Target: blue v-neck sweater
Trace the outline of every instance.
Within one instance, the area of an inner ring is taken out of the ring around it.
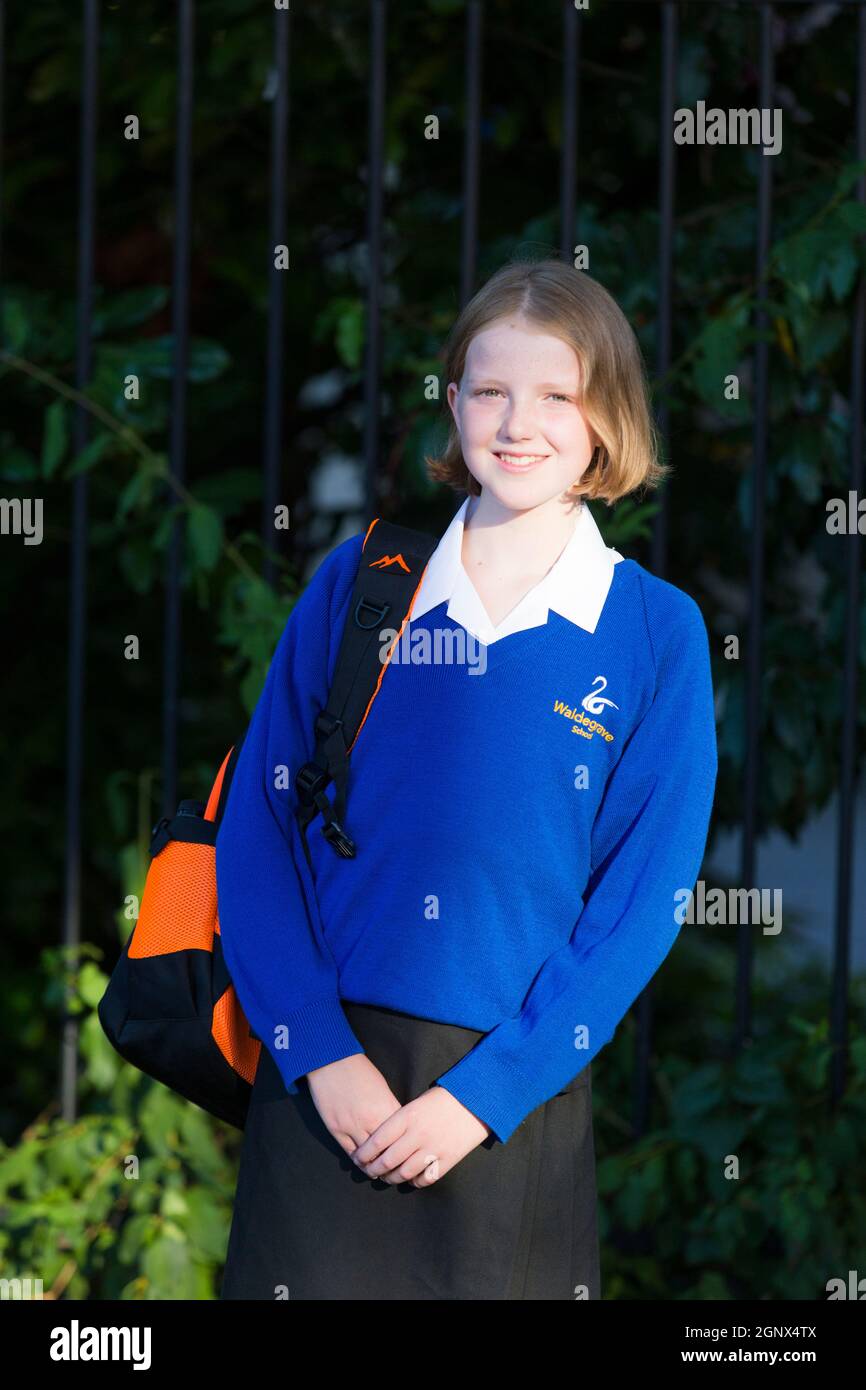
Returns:
[[[618,563],[594,634],[551,611],[546,624],[466,649],[466,661],[446,660],[441,638],[450,631],[456,653],[466,632],[447,616],[446,602],[406,626],[417,660],[391,660],[351,755],[346,825],[358,847],[356,859],[341,859],[321,836],[321,815],[308,828],[312,874],[295,819],[294,773],[314,752],[314,717],[325,705],[363,541],[362,533],[339,544],[322,563],[288,617],[241,750],[216,844],[218,910],[225,960],[250,1025],[272,1054],[290,1093],[307,1072],[363,1050],[348,1022],[340,1000],[378,1005],[485,1033],[438,1081],[505,1142],[531,1111],[565,1088],[612,1037],[621,1019],[670,951],[702,863],[718,768],[708,633],[692,597],[628,559]]]

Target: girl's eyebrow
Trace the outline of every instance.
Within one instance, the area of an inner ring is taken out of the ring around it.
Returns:
[[[559,382],[542,382],[537,384],[537,389],[547,389],[570,394],[574,393],[575,388]],[[491,377],[468,377],[469,384],[473,386],[488,385],[500,386],[504,384],[498,379]]]

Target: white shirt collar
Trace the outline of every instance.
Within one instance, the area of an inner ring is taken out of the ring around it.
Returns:
[[[409,620],[417,618],[448,600],[447,615],[486,645],[512,633],[547,624],[550,609],[591,633],[595,631],[611,584],[614,565],[624,557],[606,545],[586,502],[579,509],[572,535],[548,573],[524,597],[497,627],[493,626],[462,564],[462,548],[464,523],[470,500],[468,496],[453,518],[428,562]]]

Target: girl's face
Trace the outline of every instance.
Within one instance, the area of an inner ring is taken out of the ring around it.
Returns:
[[[448,401],[460,434],[463,456],[470,472],[484,490],[509,509],[523,512],[560,496],[580,479],[590,462],[598,437],[587,423],[579,405],[580,368],[578,358],[569,344],[517,315],[507,315],[474,336],[468,350],[462,383],[448,385]]]

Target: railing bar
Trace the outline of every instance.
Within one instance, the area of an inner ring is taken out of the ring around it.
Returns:
[[[745,697],[746,743],[744,777],[744,807],[740,883],[746,890],[756,885],[756,844],[762,715],[761,681],[762,677],[765,518],[768,411],[768,322],[766,281],[772,226],[772,159],[758,155],[758,166],[755,329],[758,335],[754,356],[754,409],[749,588],[749,613]],[[737,946],[735,1050],[740,1048],[751,1032],[752,925],[746,913],[738,925]],[[760,9],[759,108],[772,109],[774,83],[772,36],[774,17],[772,5]]]
[[[673,291],[673,236],[675,212],[675,147],[673,135],[678,53],[678,7],[672,0],[667,0],[662,9],[662,55],[659,118],[660,125],[659,206],[658,310],[656,354],[658,378],[663,381],[669,370],[671,358],[671,311]],[[636,1052],[633,1085],[633,1130],[636,1138],[645,1132],[649,1121],[653,1002],[653,983],[652,979],[636,1000]],[[666,573],[668,490],[663,483],[658,492],[660,506],[655,518],[651,545],[653,570],[661,577]],[[666,452],[669,436],[669,411],[666,390],[662,388],[657,414],[659,433]]]
[[[380,444],[381,372],[381,314],[386,53],[386,0],[371,0],[370,17],[370,38],[367,185],[367,320],[364,367],[364,418],[363,445],[365,465],[365,494],[366,526],[378,513],[379,480],[381,475]]]
[[[68,614],[69,639],[67,669],[66,781],[65,794],[65,852],[62,939],[69,977],[74,972],[80,937],[81,893],[82,798],[86,637],[87,620],[86,601],[88,536],[88,472],[78,472],[72,482],[72,514]],[[77,247],[75,388],[83,393],[90,380],[92,368],[92,316],[93,300],[99,12],[96,0],[83,0]],[[78,1021],[71,1011],[73,984],[67,976],[64,1013],[61,1025],[60,1106],[63,1121],[73,1122],[77,1114]],[[73,413],[73,445],[76,455],[86,446],[90,431],[89,412],[77,403]]]
[[[831,1102],[837,1104],[844,1090],[848,1061],[847,1029],[853,875],[853,849],[856,817],[858,680],[861,571],[861,538],[857,527],[843,538],[846,549],[846,579],[843,690],[843,715],[841,736],[837,858],[835,895],[834,956],[830,1009],[830,1036],[834,1049],[831,1060]],[[864,487],[864,377],[866,373],[866,280],[861,265],[852,328],[851,423],[849,469],[849,487],[856,500],[862,498]],[[861,8],[858,18],[857,39],[857,76],[856,157],[859,163],[866,160],[866,9]],[[856,186],[858,202],[866,204],[866,177],[860,175]]]
[[[582,26],[581,17],[571,0],[563,0],[562,15],[563,72],[560,177],[560,250],[563,261],[573,265],[575,244],[578,236],[578,180],[577,157],[579,142],[579,67]]]
[[[275,552],[281,551],[280,540],[284,533],[275,529],[275,511],[280,499],[280,461],[283,435],[284,351],[285,301],[284,288],[287,271],[276,265],[276,247],[288,245],[286,233],[289,97],[289,40],[290,10],[275,8],[273,19],[273,77],[275,83],[271,119],[270,220],[270,235],[268,248],[268,290],[263,474],[262,539],[264,551],[263,578],[271,585],[275,583],[277,567]]]
[[[480,0],[469,0],[466,15],[465,121],[464,140],[463,203],[460,280],[460,308],[464,306],[474,294],[477,260],[481,105],[483,52],[482,41],[483,7]]]
[[[189,353],[189,286],[192,128],[194,63],[194,0],[178,0],[177,136],[174,175],[175,212],[172,287],[172,325],[173,347],[169,465],[169,473],[180,483],[185,482],[186,400]],[[184,539],[183,514],[174,517],[167,549],[163,681],[163,746],[162,815],[174,814],[177,797],[178,704],[182,606],[181,582]],[[176,495],[170,490],[167,499],[169,505],[175,505]]]

